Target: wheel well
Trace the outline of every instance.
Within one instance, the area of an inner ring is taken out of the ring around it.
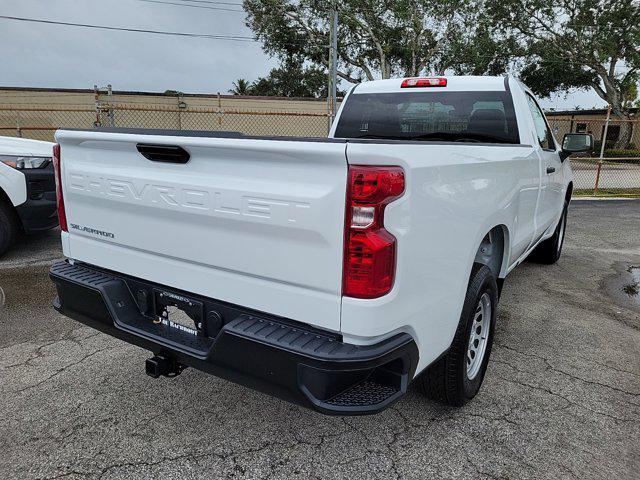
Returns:
[[[573,188],[573,182],[570,182],[568,185],[565,199],[568,203],[571,200]]]
[[[475,256],[474,262],[488,266],[496,279],[503,277],[503,264],[506,257],[505,253],[508,243],[508,232],[505,225],[498,225],[493,228],[484,236]]]
[[[8,196],[3,189],[4,188],[0,188],[0,202],[6,203],[9,206],[13,207],[13,205]]]
[[[9,197],[4,190],[0,186],[0,204],[4,204],[10,212],[12,212],[17,215],[13,204]]]

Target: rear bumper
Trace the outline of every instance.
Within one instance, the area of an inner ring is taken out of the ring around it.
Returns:
[[[29,234],[47,230],[56,227],[58,222],[54,172],[51,164],[47,167],[42,169],[21,170],[25,177],[27,192],[27,201],[17,206],[16,210],[22,224],[25,233]]]
[[[285,319],[277,318],[211,299],[201,297],[86,265],[59,262],[51,268],[50,275],[56,285],[58,296],[53,304],[57,311],[107,334],[144,348],[185,366],[190,366],[263,392],[329,414],[353,415],[379,412],[398,400],[405,392],[418,364],[418,350],[410,334],[399,334],[375,345],[359,346],[343,343],[338,335],[313,329]],[[153,322],[155,309],[152,304],[159,290],[190,298],[203,305],[205,327],[197,336]]]

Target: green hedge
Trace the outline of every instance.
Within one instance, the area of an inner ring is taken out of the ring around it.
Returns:
[[[613,157],[636,158],[640,158],[640,149],[627,149],[623,150],[609,149],[605,149],[604,154],[604,158],[609,157],[609,158]]]
[[[597,194],[594,194],[594,190],[591,188],[589,189],[576,189],[572,192],[574,197],[585,196],[613,197],[640,198],[640,188],[612,189],[599,189]]]

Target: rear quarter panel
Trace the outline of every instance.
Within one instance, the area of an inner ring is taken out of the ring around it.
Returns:
[[[405,195],[385,208],[385,228],[398,239],[396,279],[392,292],[374,301],[344,297],[342,304],[342,331],[347,342],[371,343],[371,337],[383,337],[400,330],[412,334],[421,350],[417,373],[439,356],[449,346],[458,323],[475,254],[484,235],[496,225],[505,225],[507,232],[506,245],[520,244],[520,249],[527,249],[532,238],[526,229],[517,229],[518,216],[535,209],[539,190],[530,188],[536,179],[522,176],[522,165],[530,165],[528,171],[536,173],[538,161],[532,146],[508,146],[375,144],[349,143],[347,150],[349,164],[400,165],[405,169],[406,183]],[[509,258],[504,258],[501,275],[506,275]],[[514,254],[510,246],[505,255]],[[522,239],[511,233],[519,231]]]

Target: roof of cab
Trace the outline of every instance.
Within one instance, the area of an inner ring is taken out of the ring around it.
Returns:
[[[509,77],[499,76],[439,76],[429,77],[425,76],[419,78],[447,78],[447,87],[425,87],[401,88],[402,81],[408,78],[414,78],[409,77],[369,81],[358,84],[352,92],[353,94],[407,92],[428,91],[505,91],[505,79]]]

